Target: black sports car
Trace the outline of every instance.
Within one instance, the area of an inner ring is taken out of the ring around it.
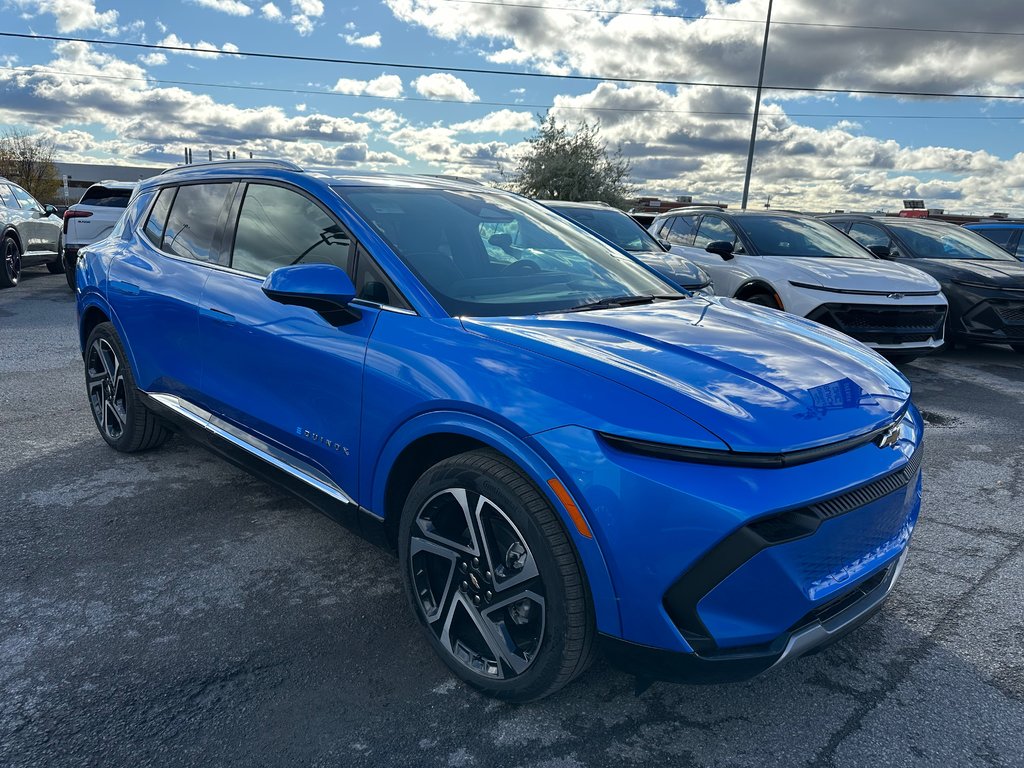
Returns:
[[[948,223],[918,219],[859,215],[830,215],[821,217],[882,258],[904,262],[931,275],[939,281],[949,303],[945,338],[948,344],[983,342],[1009,344],[1016,352],[1024,354],[1024,264],[979,234]]]

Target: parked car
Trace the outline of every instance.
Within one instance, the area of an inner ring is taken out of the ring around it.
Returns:
[[[1010,344],[1015,351],[1024,354],[1024,265],[1002,249],[975,232],[947,223],[929,220],[830,214],[823,219],[885,258],[914,267],[928,273],[940,282],[950,306],[946,335],[949,344],[986,342]]]
[[[63,263],[60,257],[62,246],[61,222],[53,206],[39,204],[25,189],[0,176],[0,259],[0,289],[17,285],[23,268],[43,264],[55,275],[63,270]]]
[[[90,186],[85,192],[79,202],[71,206],[64,212],[63,219],[64,247],[63,255],[66,275],[69,287],[74,291],[75,287],[74,268],[80,248],[104,238],[109,235],[126,207],[137,184],[132,182],[104,181]]]
[[[712,276],[717,293],[800,315],[843,332],[895,360],[909,361],[942,345],[946,302],[936,281],[915,269],[882,261],[863,248],[812,217],[776,212],[725,212],[711,207],[673,210],[657,217],[650,231],[671,245],[672,252],[694,261]]]
[[[793,316],[727,300],[682,294],[637,261],[535,202],[485,186],[419,177],[309,174],[288,162],[234,162],[177,168],[145,182],[110,237],[81,250],[77,272],[79,328],[89,403],[102,439],[123,453],[156,448],[178,429],[396,549],[404,590],[431,647],[458,677],[492,696],[522,702],[552,693],[582,672],[598,645],[618,664],[652,677],[704,681],[749,677],[836,639],[877,611],[900,573],[920,507],[922,419],[910,399],[910,383],[887,362],[842,334]],[[487,246],[496,227],[517,228],[524,256],[512,262]]]
[[[614,245],[626,251],[677,285],[687,290],[709,294],[714,294],[713,283],[709,275],[701,268],[689,261],[672,253],[654,238],[628,214],[610,206],[599,203],[582,203],[554,201],[540,201],[547,207],[577,223],[607,240]]]
[[[996,221],[963,224],[963,227],[979,234],[998,245],[1019,260],[1024,261],[1024,243],[1022,243],[1022,233],[1024,233],[1024,221]]]

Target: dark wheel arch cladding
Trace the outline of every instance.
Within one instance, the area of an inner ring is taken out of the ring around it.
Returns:
[[[751,281],[741,286],[736,292],[734,298],[739,300],[748,301],[755,296],[762,295],[766,295],[771,298],[773,305],[780,309],[785,309],[781,305],[777,298],[778,294],[770,285],[761,281]]]
[[[101,310],[94,306],[88,308],[83,315],[80,325],[81,329],[80,345],[85,356],[85,344],[95,327],[101,323],[110,321],[109,317]]]

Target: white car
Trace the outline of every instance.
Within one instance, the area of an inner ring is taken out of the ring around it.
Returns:
[[[126,208],[137,184],[133,182],[103,181],[89,187],[78,203],[69,207],[63,217],[64,247],[64,261],[69,287],[74,291],[75,283],[74,269],[79,249],[108,236]]]
[[[727,212],[716,208],[681,208],[657,216],[649,231],[670,247],[671,251],[699,265],[712,277],[717,295],[737,298],[797,314],[843,332],[893,359],[909,360],[942,345],[947,305],[937,280],[913,267],[882,260],[839,231],[813,218],[797,214],[762,211]]]

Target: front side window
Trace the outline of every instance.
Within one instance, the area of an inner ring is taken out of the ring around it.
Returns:
[[[675,290],[629,257],[539,204],[496,192],[427,188],[338,187],[334,190],[380,235],[450,315],[483,316],[521,315],[577,308],[599,301],[633,297],[677,295]]]
[[[871,224],[861,223],[855,223],[850,227],[849,236],[865,247],[874,246],[882,246],[889,247],[891,242],[889,236],[878,227]]]
[[[249,184],[240,211],[235,237],[231,265],[235,269],[263,277],[279,267],[297,264],[324,263],[339,266],[351,274],[351,260],[354,249],[353,239],[347,231],[312,200],[290,189],[264,184]]]
[[[985,228],[983,229],[970,229],[974,231],[1007,250],[1015,230],[1008,228]]]
[[[735,245],[737,239],[734,231],[726,221],[716,216],[705,216],[701,222],[694,243],[694,247],[705,248],[710,242],[726,242]]]
[[[218,256],[214,248],[221,215],[233,185],[227,183],[183,185],[179,188],[170,211],[163,237],[162,250],[186,258],[207,262],[218,262]]]
[[[41,210],[41,207],[33,197],[23,189],[15,185],[11,185],[11,189],[14,196],[18,201],[23,209],[30,210]]]
[[[757,253],[764,255],[794,257],[849,258],[871,259],[875,257],[831,225],[815,219],[760,215],[742,216],[738,224],[750,239]]]
[[[14,197],[10,186],[4,184],[0,184],[0,205],[11,208],[20,208],[19,204]]]
[[[665,237],[670,243],[685,246],[689,246],[693,244],[694,238],[697,228],[697,216],[678,216],[673,218],[671,228]]]
[[[635,252],[663,252],[655,239],[632,218],[627,214],[612,208],[605,209],[570,207],[561,207],[557,205],[548,205],[554,210],[595,232],[626,251]]]

